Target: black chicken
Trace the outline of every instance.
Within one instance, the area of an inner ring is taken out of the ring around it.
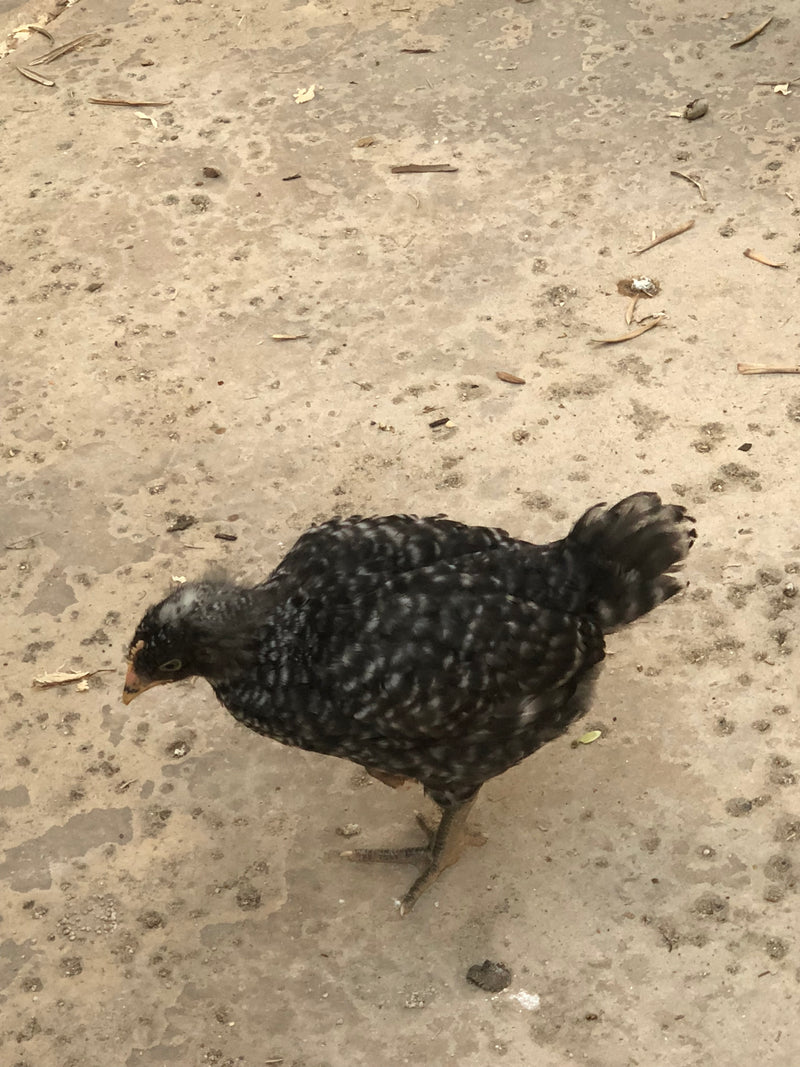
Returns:
[[[186,584],[146,612],[132,639],[123,699],[126,704],[150,686],[198,675],[207,679],[222,704],[245,726],[286,744],[349,759],[392,786],[411,778],[442,808],[441,820],[424,847],[350,851],[350,859],[419,862],[423,870],[402,901],[401,912],[408,912],[419,897],[477,836],[466,830],[467,815],[483,782],[512,766],[561,733],[585,710],[585,703],[571,700],[579,683],[604,656],[604,634],[644,614],[682,588],[674,573],[695,540],[692,522],[680,505],[663,506],[657,494],[640,492],[609,508],[601,503],[586,512],[566,538],[541,546],[514,539],[501,530],[468,526],[443,518],[391,517],[334,519],[304,533],[266,582],[249,589],[218,580]]]

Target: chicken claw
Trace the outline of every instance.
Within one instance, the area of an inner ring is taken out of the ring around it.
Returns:
[[[424,846],[347,850],[340,853],[342,857],[357,862],[407,863],[418,864],[422,867],[421,873],[400,902],[400,913],[402,918],[410,912],[419,898],[438,878],[449,867],[456,863],[466,846],[480,846],[486,843],[485,835],[467,829],[466,822],[475,799],[474,795],[466,801],[444,808],[438,827],[434,829],[420,813],[416,813],[417,822],[428,838],[428,844]]]

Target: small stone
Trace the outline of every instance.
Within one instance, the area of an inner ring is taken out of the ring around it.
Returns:
[[[67,957],[62,959],[60,964],[62,975],[69,977],[76,976],[82,973],[83,967],[81,957]]]
[[[466,977],[469,982],[488,992],[496,993],[506,988],[512,980],[512,974],[508,967],[503,963],[486,960],[481,964],[474,964],[468,969]]]
[[[86,291],[90,293],[98,292],[102,288],[104,283],[95,281],[96,282],[92,282],[86,286]]]
[[[734,817],[741,817],[750,813],[753,806],[752,802],[746,798],[742,797],[736,797],[728,801],[725,806],[727,812]]]
[[[167,515],[168,521],[167,532],[179,532],[187,529],[199,522],[196,517],[188,514],[179,514],[172,516]]]
[[[203,176],[210,179],[217,179],[221,177],[222,173],[218,168],[211,166],[204,166],[202,170]]]
[[[346,838],[354,837],[361,833],[361,828],[359,824],[355,823],[350,823],[337,827],[336,832],[339,836]]]
[[[708,102],[702,98],[698,98],[688,103],[684,109],[682,114],[683,118],[689,121],[694,121],[706,115],[708,111]]]

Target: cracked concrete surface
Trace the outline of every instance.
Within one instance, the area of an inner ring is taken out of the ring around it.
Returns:
[[[82,0],[48,22],[57,44],[96,32],[89,45],[35,70],[57,83],[41,87],[16,73],[51,45],[18,33],[0,64],[4,219],[0,288],[5,356],[2,366],[3,745],[0,754],[0,1062],[27,1067],[236,1065],[457,1064],[796,1067],[798,968],[797,604],[799,387],[793,377],[736,375],[737,360],[797,364],[798,99],[756,83],[797,75],[798,16],[789,0],[759,8],[649,0],[509,3],[162,3]],[[392,904],[411,878],[409,868],[360,869],[338,859],[339,829],[357,823],[359,843],[413,841],[417,790],[390,791],[345,763],[283,748],[236,726],[202,683],[158,690],[122,707],[122,651],[145,604],[213,565],[249,581],[265,575],[307,524],[336,513],[441,512],[539,540],[560,536],[584,507],[643,487],[687,505],[699,523],[687,594],[615,637],[585,728],[602,729],[600,741],[575,748],[564,738],[485,788],[474,817],[490,843],[466,856],[404,922]],[[619,279],[655,276],[662,291],[634,314],[667,313],[660,327],[617,347],[588,343],[627,332]],[[507,991],[490,995],[465,982],[469,965],[501,960],[514,974]],[[86,687],[30,688],[42,672],[99,669]],[[0,14],[4,32],[47,15],[43,0]],[[450,162],[456,173],[392,175],[391,165]],[[638,257],[630,251],[692,218],[694,229]],[[88,103],[89,96],[166,102],[160,107],[111,108]],[[709,113],[693,124],[669,115],[701,95]],[[747,247],[789,267],[773,270],[742,256]],[[773,23],[749,44],[729,47],[771,14]],[[314,84],[315,99],[298,105],[292,94]],[[670,170],[696,176],[700,192]],[[197,521],[168,533],[182,514]]]

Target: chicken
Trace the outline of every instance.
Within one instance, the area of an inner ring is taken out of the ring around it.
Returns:
[[[579,684],[588,682],[604,655],[604,634],[641,616],[679,591],[681,583],[674,573],[694,541],[693,521],[679,505],[663,505],[655,493],[639,492],[609,508],[603,503],[589,509],[564,539],[540,546],[514,539],[502,530],[469,526],[440,517],[335,518],[305,532],[267,580],[251,588],[213,580],[186,584],[146,611],[131,641],[123,698],[126,704],[149,687],[194,676],[205,677],[226,709],[245,726],[285,744],[352,760],[389,785],[415,779],[441,810],[441,819],[424,846],[399,849],[364,849],[342,853],[352,859],[417,863],[422,871],[400,903],[404,914],[468,844],[481,840],[466,828],[467,816],[481,786],[565,731],[587,708],[584,700],[574,699]]]

